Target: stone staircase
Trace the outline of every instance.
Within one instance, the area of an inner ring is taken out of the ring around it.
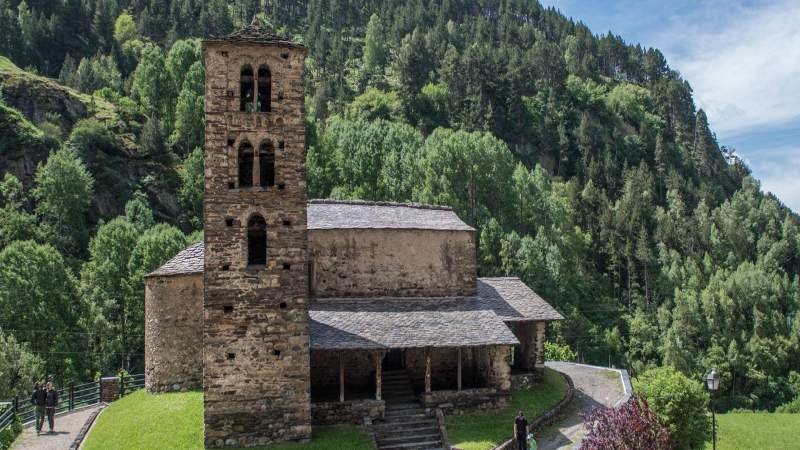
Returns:
[[[381,421],[377,421],[373,424],[378,450],[414,450],[443,449],[444,445],[436,418],[428,416],[415,395],[407,374],[404,370],[390,371],[383,371],[382,396],[386,403],[385,418]]]

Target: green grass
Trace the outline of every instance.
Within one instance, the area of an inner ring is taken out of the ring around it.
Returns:
[[[103,411],[85,442],[84,450],[121,450],[164,449],[199,450],[203,449],[203,397],[201,392],[175,393],[154,395],[141,390],[113,403]],[[304,444],[292,443],[269,446],[264,448],[271,450],[306,450],[371,449],[372,445],[369,437],[356,426],[336,426],[334,427],[313,427],[312,443]]]
[[[775,450],[800,448],[800,414],[754,413],[731,413],[717,415],[717,450]],[[709,441],[705,449],[711,449],[713,445]]]
[[[490,449],[512,435],[514,418],[519,410],[523,411],[530,421],[559,402],[564,396],[567,388],[566,383],[560,374],[550,369],[545,369],[544,378],[542,383],[528,390],[516,390],[512,392],[512,403],[510,407],[495,411],[477,413],[447,417],[447,430],[450,443],[462,450],[483,450]]]

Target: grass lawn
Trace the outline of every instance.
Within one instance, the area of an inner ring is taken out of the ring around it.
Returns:
[[[121,450],[164,449],[199,450],[203,449],[203,397],[201,392],[175,393],[153,395],[141,390],[111,404],[102,412],[84,444],[85,450]],[[337,426],[333,427],[314,427],[312,442],[307,444],[282,444],[265,447],[270,450],[308,450],[371,449],[372,445],[369,437],[356,426]]]
[[[752,413],[717,414],[717,449],[722,450],[762,450],[795,449],[800,448],[800,414]],[[709,441],[705,449],[711,449],[713,445]]]
[[[567,387],[566,383],[560,374],[550,369],[545,369],[544,382],[528,390],[516,390],[512,392],[512,403],[510,407],[490,412],[486,412],[447,417],[447,430],[450,443],[463,450],[484,450],[492,448],[506,438],[510,437],[513,431],[513,420],[519,410],[523,411],[529,420],[538,416],[556,404],[564,397]]]

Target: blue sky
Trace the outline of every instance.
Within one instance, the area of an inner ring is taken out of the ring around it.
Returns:
[[[739,156],[746,160],[754,175],[761,180],[763,190],[772,192],[796,212],[800,212],[800,0],[755,1],[733,0],[541,0],[544,5],[555,7],[567,16],[584,23],[596,34],[610,31],[621,36],[628,42],[661,49],[673,69],[677,69],[692,86],[696,104],[707,112],[711,125],[721,145],[735,148]]]

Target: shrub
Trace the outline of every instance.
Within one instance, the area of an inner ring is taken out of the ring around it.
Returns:
[[[545,360],[550,361],[573,361],[577,358],[575,352],[566,344],[560,344],[552,342],[545,342],[544,346],[545,354]]]
[[[680,449],[701,448],[710,435],[711,427],[708,412],[709,397],[701,382],[692,380],[671,367],[662,367],[648,370],[634,380],[633,386],[635,392],[644,397],[652,408],[662,419],[669,429],[675,447]]]
[[[793,400],[784,404],[784,405],[778,407],[776,410],[777,413],[785,413],[800,414],[800,395]]]
[[[664,450],[672,448],[670,435],[661,418],[650,408],[645,399],[633,396],[624,404],[616,408],[596,408],[584,415],[585,425],[588,432],[580,448],[588,450],[623,449],[630,450]]]
[[[15,419],[14,423],[4,429],[0,433],[0,450],[4,450],[9,449],[16,438],[22,430],[22,427],[18,419]]]

